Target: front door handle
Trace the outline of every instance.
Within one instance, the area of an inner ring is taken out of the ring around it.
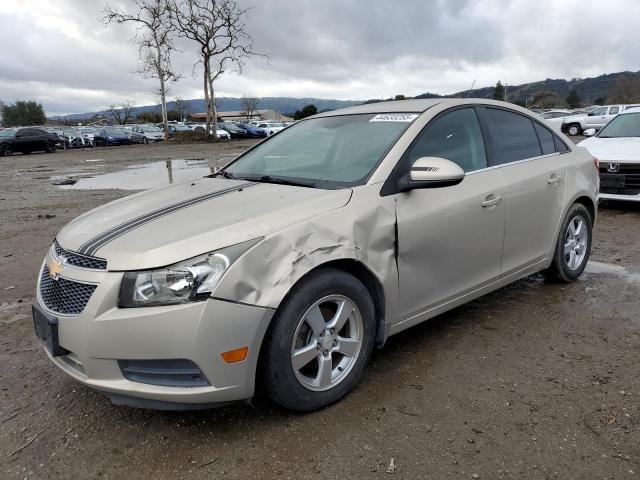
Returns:
[[[554,173],[549,177],[548,182],[549,185],[556,186],[562,178],[562,176]]]
[[[485,198],[485,202],[484,200],[481,205],[485,208],[489,208],[494,207],[502,202],[503,198],[502,196],[497,196],[494,194],[490,194]]]

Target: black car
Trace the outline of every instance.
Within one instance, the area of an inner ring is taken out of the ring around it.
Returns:
[[[26,154],[36,151],[44,151],[48,153],[54,153],[56,150],[56,145],[59,141],[58,136],[36,127],[29,127],[25,128],[11,128],[0,131],[0,156],[5,156],[10,155],[14,152],[20,152]]]
[[[248,135],[246,130],[237,126],[236,124],[228,122],[222,122],[217,124],[217,127],[226,131],[229,132],[232,138],[247,138]]]

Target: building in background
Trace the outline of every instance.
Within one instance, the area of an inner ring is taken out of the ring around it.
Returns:
[[[293,119],[273,110],[256,110],[254,114],[248,117],[244,111],[217,111],[218,121],[240,121],[263,120],[290,121]],[[202,122],[206,121],[206,113],[192,113],[187,116],[189,120],[197,122]]]

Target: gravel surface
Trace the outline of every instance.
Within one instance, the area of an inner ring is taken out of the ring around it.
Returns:
[[[133,164],[178,159],[206,161],[213,168],[254,143],[247,141],[208,145],[169,145],[137,146],[0,158],[0,193],[0,478],[217,478],[246,479],[361,478],[456,479],[464,478],[609,479],[637,478],[640,468],[640,317],[640,206],[617,204],[602,206],[596,227],[592,257],[597,263],[578,281],[569,285],[545,283],[539,275],[530,277],[391,338],[383,350],[375,352],[364,379],[355,392],[339,404],[309,415],[292,415],[260,401],[215,410],[186,413],[157,412],[112,406],[103,396],[71,380],[48,361],[32,331],[30,312],[39,265],[56,232],[68,221],[91,208],[131,193],[124,190],[66,190],[52,184],[51,176],[58,179],[115,172]]]

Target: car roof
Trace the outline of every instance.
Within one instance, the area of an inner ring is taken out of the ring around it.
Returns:
[[[384,101],[354,106],[322,113],[306,118],[317,118],[341,115],[382,113],[422,113],[435,106],[439,105],[445,108],[450,108],[463,105],[472,105],[477,104],[498,106],[511,109],[529,115],[535,115],[529,110],[514,104],[494,100],[477,98],[440,98],[436,99],[417,99],[394,101]]]

